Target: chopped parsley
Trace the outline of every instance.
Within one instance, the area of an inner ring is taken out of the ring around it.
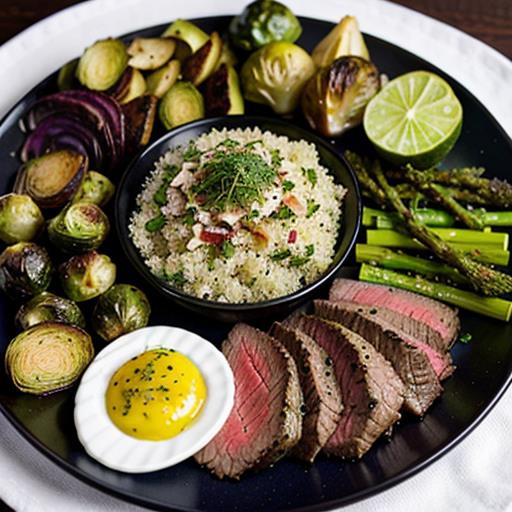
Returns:
[[[215,268],[215,260],[217,257],[217,247],[212,244],[213,245],[208,245],[207,250],[207,267],[209,271],[213,271]]]
[[[257,210],[251,210],[251,211],[247,216],[247,220],[249,220],[249,221],[259,217],[260,216],[260,212]]]
[[[287,206],[281,206],[273,216],[274,216],[278,219],[282,220],[291,218],[291,217],[295,216],[294,212]]]
[[[233,257],[235,253],[235,246],[229,240],[225,240],[222,244],[221,247],[221,252],[223,256],[227,259]]]
[[[165,216],[161,213],[159,215],[153,218],[146,222],[145,227],[146,231],[153,233],[161,230],[165,224],[166,220]]]
[[[291,258],[290,259],[289,263],[290,267],[298,267],[303,265],[309,262],[310,258],[314,253],[314,246],[315,245],[311,244],[305,247],[305,254],[302,256],[295,256]]]
[[[195,195],[206,194],[206,202],[204,207],[220,211],[224,211],[231,207],[246,207],[255,201],[263,201],[263,192],[272,185],[277,176],[276,169],[264,161],[261,156],[249,151],[245,148],[239,148],[230,152],[216,151],[211,158],[202,168],[206,173],[205,178],[192,189]]]
[[[271,161],[274,168],[279,168],[281,165],[283,158],[282,158],[278,149],[274,149],[270,151],[271,155]]]
[[[184,160],[189,162],[194,161],[198,161],[202,153],[193,143],[190,143],[188,147],[183,153],[183,158]]]
[[[315,169],[311,168],[302,168],[302,170],[304,174],[313,187],[315,187],[315,186],[317,182],[317,175]]]
[[[216,147],[217,149],[218,147],[233,148],[239,146],[240,146],[240,142],[233,139],[228,138],[223,141],[219,142]]]
[[[286,192],[291,191],[295,186],[295,185],[292,181],[286,180],[282,183],[283,190]]]
[[[187,281],[185,277],[184,276],[183,271],[180,270],[172,274],[166,276],[166,279],[172,284],[176,286],[181,288]]]
[[[306,219],[307,218],[309,218],[315,214],[313,213],[316,213],[320,207],[320,205],[312,200],[308,200],[307,203]]]
[[[270,259],[273,261],[281,261],[291,256],[291,251],[288,249],[283,249],[285,250],[277,251],[275,252],[270,255]]]
[[[161,185],[155,193],[153,197],[153,201],[159,206],[164,206],[167,202],[167,190],[170,184],[179,171],[179,168],[175,165],[167,165],[164,171]]]
[[[256,139],[258,140],[251,141],[245,144],[246,149],[247,148],[251,148],[257,144],[261,144],[264,142],[260,139]]]
[[[195,222],[195,217],[196,209],[193,207],[189,207],[186,211],[182,218],[183,225],[184,224],[188,226],[192,226]]]

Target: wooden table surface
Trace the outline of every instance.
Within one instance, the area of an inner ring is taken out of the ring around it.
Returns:
[[[395,2],[419,11],[456,27],[489,44],[512,59],[512,0],[398,0]],[[79,3],[75,0],[0,0],[0,44],[21,31],[35,22],[51,14],[68,6]]]

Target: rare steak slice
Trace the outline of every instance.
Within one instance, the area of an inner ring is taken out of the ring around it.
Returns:
[[[312,316],[302,315],[294,315],[286,320],[287,326],[299,329],[314,339],[331,357],[338,383],[341,389],[344,408],[336,430],[324,447],[325,452],[343,457],[360,457],[365,454],[377,438],[387,431],[400,417],[399,411],[403,402],[404,385],[387,360],[365,339],[341,325]]]
[[[234,406],[228,419],[221,430],[208,445],[195,455],[197,462],[205,465],[219,478],[228,477],[237,479],[246,471],[252,469],[260,469],[270,465],[281,457],[298,442],[301,436],[302,410],[303,401],[295,362],[286,350],[278,341],[254,328],[244,324],[236,324],[228,335],[227,340],[223,342],[222,349],[234,373],[235,385],[235,395]]]
[[[379,324],[385,331],[389,331],[399,338],[405,343],[421,350],[427,357],[439,380],[447,379],[453,372],[454,368],[452,364],[452,359],[449,353],[431,344],[429,340],[422,339],[410,334],[411,330],[406,330],[402,329],[387,319],[387,315],[381,313],[380,308],[376,308],[372,306],[365,306],[351,302],[342,301],[336,302],[331,302],[324,300],[315,301],[315,306],[318,316],[341,323],[359,334],[365,338],[370,339],[367,335],[345,323],[345,321],[352,323],[355,321],[355,317],[362,316],[371,322]],[[406,320],[410,320],[410,317],[402,317]]]
[[[375,318],[371,311],[362,306],[324,301],[315,301],[315,314],[323,318],[342,324],[351,330],[359,334],[375,347],[391,364],[405,386],[404,401],[404,407],[407,411],[417,415],[422,416],[443,390],[439,380],[439,375],[451,371],[452,366],[445,358],[428,347],[434,361],[434,365],[421,343],[417,343],[394,327],[382,320]],[[436,360],[432,354],[436,354]]]
[[[347,279],[336,279],[332,284],[329,295],[329,301],[348,301],[376,307],[383,307],[422,322],[426,324],[439,333],[444,341],[444,345],[447,349],[454,343],[460,327],[460,322],[456,310],[440,302],[411,292],[388,286]]]
[[[293,448],[291,453],[301,459],[312,463],[317,455],[336,429],[340,419],[343,408],[340,389],[333,370],[333,362],[324,350],[313,340],[301,331],[286,327],[279,323],[275,323],[270,332],[289,352],[296,362],[301,386],[304,398],[304,414],[302,422],[302,437],[299,443]]]

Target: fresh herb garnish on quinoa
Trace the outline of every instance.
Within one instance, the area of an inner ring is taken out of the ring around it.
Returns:
[[[232,207],[246,207],[257,201],[263,201],[263,194],[274,182],[277,177],[277,169],[266,162],[260,155],[245,148],[238,148],[228,152],[219,150],[214,153],[209,161],[204,164],[201,170],[205,172],[205,178],[193,187],[193,193],[197,195],[206,194],[206,201],[203,207],[223,212]]]

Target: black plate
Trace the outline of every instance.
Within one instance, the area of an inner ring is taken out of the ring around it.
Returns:
[[[321,457],[310,469],[287,459],[258,474],[246,476],[241,482],[218,481],[190,460],[172,468],[144,475],[130,475],[108,470],[87,456],[77,440],[72,420],[74,389],[41,399],[13,392],[4,373],[0,375],[0,401],[3,412],[22,434],[39,449],[72,474],[100,488],[134,502],[157,508],[195,511],[230,510],[323,510],[337,507],[373,494],[413,474],[443,454],[466,435],[489,411],[510,382],[512,369],[512,327],[477,315],[462,313],[462,329],[473,334],[473,340],[467,345],[457,344],[452,353],[458,369],[446,383],[444,395],[433,406],[422,421],[406,417],[396,429],[391,442],[379,441],[360,462],[353,463]],[[506,162],[512,161],[512,143],[488,112],[470,93],[449,77],[421,59],[386,42],[367,36],[367,42],[373,59],[379,68],[391,77],[416,69],[431,70],[440,74],[451,84],[464,109],[464,124],[460,140],[445,162],[447,166],[473,165],[486,167],[490,175],[508,178]],[[0,194],[10,190],[19,163],[13,155],[21,146],[23,136],[18,126],[19,117],[37,97],[54,90],[55,75],[33,89],[11,112],[0,125],[0,160],[2,167]],[[227,330],[226,326],[188,313],[150,294],[154,310],[151,322],[182,326],[218,343]],[[299,44],[310,50],[327,32],[333,24],[316,20],[302,19],[304,30]],[[114,242],[104,250],[114,256],[120,270],[120,280],[132,282],[149,292],[149,288],[136,278],[124,256]],[[0,297],[0,338],[3,351],[12,334],[13,306]],[[361,130],[356,130],[339,139],[335,147],[359,147],[363,138]],[[229,17],[200,20],[200,25],[209,31],[226,27]],[[141,35],[158,35],[164,26],[140,31]]]
[[[325,293],[332,280],[343,264],[354,244],[359,230],[361,213],[361,199],[357,180],[353,171],[342,155],[333,150],[332,146],[313,133],[294,124],[275,117],[267,117],[243,115],[229,116],[201,119],[176,128],[156,141],[146,149],[128,166],[119,183],[115,201],[115,224],[121,247],[132,264],[146,282],[166,297],[186,308],[214,319],[234,323],[286,315],[303,303],[313,294]],[[335,248],[335,254],[331,265],[319,278],[300,289],[285,296],[257,303],[231,304],[216,302],[191,296],[152,274],[131,239],[127,219],[137,207],[136,200],[149,172],[165,153],[179,147],[185,147],[203,134],[214,130],[255,128],[287,137],[291,140],[304,140],[315,145],[318,152],[320,164],[327,168],[336,183],[343,185],[347,192],[342,205],[342,220]]]

